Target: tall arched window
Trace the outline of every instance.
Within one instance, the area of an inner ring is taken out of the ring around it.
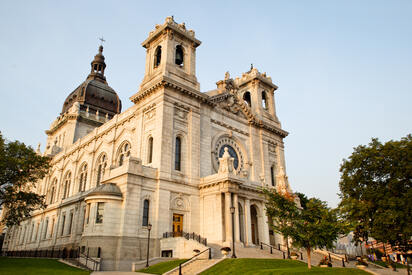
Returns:
[[[87,179],[87,163],[85,163],[81,166],[80,170],[79,179],[79,192],[85,191]]]
[[[71,182],[71,172],[69,172],[71,171],[67,172],[64,178],[63,187],[63,194],[62,199],[64,199],[68,197],[69,197],[70,188]]]
[[[96,184],[97,186],[100,185],[101,181],[103,178],[107,164],[107,159],[106,154],[102,154],[99,158],[97,164],[97,171]]]
[[[143,217],[142,224],[143,226],[147,226],[149,223],[149,200],[145,199],[147,200],[144,200],[143,211]]]
[[[148,151],[147,161],[148,163],[152,163],[153,157],[153,137],[150,137],[148,141],[148,144],[147,151],[148,149],[147,153]]]
[[[275,166],[271,166],[270,170],[271,172],[271,182],[272,186],[275,186],[276,182],[275,182],[274,167]]]
[[[52,183],[50,187],[48,196],[49,196],[48,200],[49,204],[50,204],[54,203],[55,199],[55,194],[57,186],[57,178],[54,178],[52,181]]]
[[[262,107],[267,110],[268,110],[268,102],[267,95],[265,91],[262,91]]]
[[[248,91],[243,94],[243,99],[246,104],[250,107],[252,107],[251,104],[251,98],[250,91],[249,93]]]
[[[175,142],[175,170],[181,171],[181,139],[180,137],[176,137]]]
[[[155,68],[159,66],[161,61],[161,52],[162,54],[161,46],[158,46],[155,51],[154,62],[154,66]]]
[[[124,159],[130,156],[130,146],[128,142],[124,142],[126,143],[122,144],[119,150],[118,155],[118,160],[117,162],[118,166],[122,166],[124,162]]]
[[[184,64],[184,54],[183,47],[181,45],[177,45],[176,47],[175,58],[175,64],[181,66],[185,65]]]

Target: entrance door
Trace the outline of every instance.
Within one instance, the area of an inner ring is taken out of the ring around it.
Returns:
[[[182,236],[183,226],[183,215],[179,214],[173,214],[173,233],[174,237],[180,237]]]
[[[251,226],[252,239],[252,243],[255,244],[257,244],[256,240],[255,229],[255,224],[252,223]]]

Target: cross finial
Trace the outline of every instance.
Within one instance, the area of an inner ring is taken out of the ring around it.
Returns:
[[[105,41],[106,41],[103,37],[102,35],[102,37],[98,39],[101,41],[100,45],[102,46]]]

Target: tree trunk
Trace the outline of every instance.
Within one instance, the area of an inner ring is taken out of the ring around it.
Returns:
[[[307,259],[308,269],[311,269],[311,248],[309,247],[310,248],[306,248],[307,252]]]
[[[411,257],[408,257],[408,254],[406,254],[407,266],[407,274],[410,275],[410,265],[409,264]]]

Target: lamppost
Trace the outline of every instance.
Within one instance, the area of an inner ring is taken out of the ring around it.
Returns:
[[[234,225],[235,227],[234,218],[235,208],[236,207],[232,206],[230,207],[230,211],[232,215],[232,248],[233,252],[232,254],[232,258],[237,258],[235,252],[235,236]]]
[[[146,267],[149,267],[149,253],[150,237],[150,233],[152,226],[153,225],[149,224],[147,226],[148,231],[148,235],[147,250],[147,258]]]

